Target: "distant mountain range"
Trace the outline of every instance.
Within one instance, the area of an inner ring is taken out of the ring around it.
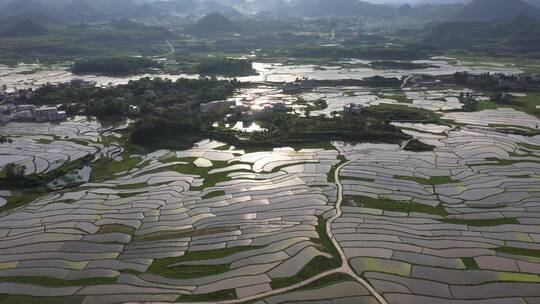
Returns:
[[[505,20],[509,20],[519,16],[522,16],[532,18],[540,18],[540,10],[532,5],[522,0],[475,0],[464,6],[455,17],[456,20],[469,21],[482,21]]]
[[[228,18],[240,18],[244,15],[259,14],[282,16],[315,17],[335,16],[377,18],[394,18],[402,15],[411,16],[425,20],[461,20],[474,21],[507,20],[520,15],[536,18],[540,15],[537,8],[533,7],[530,3],[540,5],[540,0],[409,0],[415,2],[414,6],[400,6],[385,4],[376,4],[360,0],[222,0],[63,0],[0,0],[0,21],[17,16],[21,19],[29,18],[40,24],[51,22],[79,23],[108,21],[114,19],[148,19],[161,20],[170,16],[178,15],[187,16],[204,16],[213,12],[217,12]],[[398,0],[388,0],[395,4]],[[408,0],[399,0],[401,4]]]
[[[444,50],[462,50],[481,51],[486,53],[501,54],[516,54],[527,55],[535,58],[540,56],[540,20],[524,17],[519,17],[508,21],[490,22],[473,22],[467,21],[445,22],[427,28],[423,34],[422,45],[437,48]]]
[[[229,19],[221,14],[217,13],[211,13],[204,17],[199,20],[194,26],[189,29],[190,32],[197,34],[208,35],[221,34],[239,31],[240,27]]]
[[[46,35],[50,32],[44,27],[36,24],[32,21],[28,19],[23,20],[13,24],[4,30],[0,31],[0,37],[24,37],[39,36]]]

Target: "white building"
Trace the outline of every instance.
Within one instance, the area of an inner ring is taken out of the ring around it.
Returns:
[[[58,120],[56,121],[63,121],[67,120],[67,113],[64,111],[58,111],[57,114],[57,118]]]
[[[343,111],[345,115],[357,115],[362,113],[363,111],[363,105],[361,104],[350,103],[345,105]]]
[[[57,110],[56,107],[43,107],[34,110],[33,113],[35,120],[38,122],[56,121]]]
[[[18,105],[17,107],[17,111],[33,111],[36,107],[37,106],[31,105]]]
[[[11,120],[16,121],[28,121],[33,120],[34,117],[33,116],[32,111],[28,110],[24,110],[22,111],[18,111],[13,114],[12,113]]]
[[[35,109],[33,112],[33,116],[37,123],[38,122],[54,122],[63,121],[67,119],[67,115],[65,111],[58,111],[56,107],[40,107],[42,108]]]
[[[135,105],[129,105],[129,109],[128,110],[129,114],[134,115],[136,115],[140,113],[140,107]]]
[[[253,112],[249,111],[244,111],[246,112],[242,112],[241,116],[241,120],[244,122],[250,122],[254,120],[254,116]]]

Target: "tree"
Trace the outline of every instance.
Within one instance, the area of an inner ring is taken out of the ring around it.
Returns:
[[[507,104],[512,102],[512,97],[511,95],[507,93],[506,93],[501,92],[497,93],[491,97],[491,101],[493,101],[497,103],[500,103]]]
[[[6,165],[4,169],[6,174],[6,177],[9,182],[17,183],[18,182],[25,178],[25,170],[26,170],[25,166],[14,164],[15,163],[11,163]]]
[[[1,135],[0,136],[0,143],[11,143],[12,141],[9,137]]]

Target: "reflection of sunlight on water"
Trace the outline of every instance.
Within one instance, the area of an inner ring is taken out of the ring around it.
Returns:
[[[266,129],[261,127],[257,123],[253,122],[238,122],[231,128],[234,130],[251,133],[255,132],[259,132],[266,131]]]

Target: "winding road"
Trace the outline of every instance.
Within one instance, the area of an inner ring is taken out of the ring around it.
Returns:
[[[327,222],[326,230],[341,258],[342,262],[342,266],[338,268],[339,272],[346,273],[357,281],[361,284],[377,299],[380,304],[387,304],[386,300],[365,280],[358,275],[353,271],[343,250],[340,245],[335,238],[331,228],[332,223],[339,218],[340,218],[343,213],[341,206],[343,202],[343,186],[340,180],[339,174],[344,167],[361,158],[357,158],[346,162],[340,165],[335,171],[335,180],[338,187],[338,192],[336,204],[335,206],[336,210],[336,214],[331,218]]]
[[[175,52],[176,52],[174,47],[170,42],[169,40],[166,40],[166,42],[170,50],[168,53],[160,55],[153,56],[152,58],[154,59],[158,58],[165,57],[175,54]]]

